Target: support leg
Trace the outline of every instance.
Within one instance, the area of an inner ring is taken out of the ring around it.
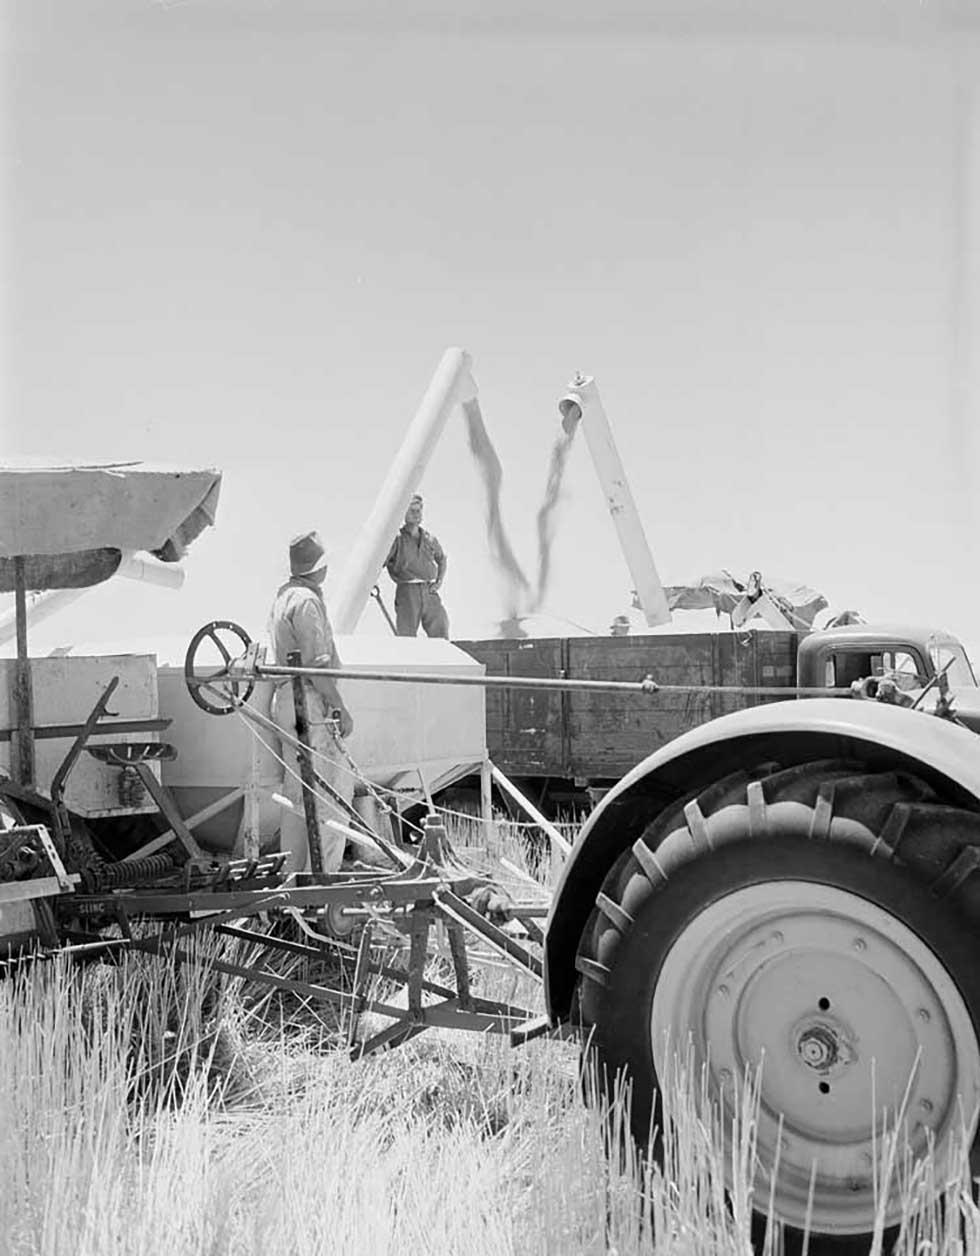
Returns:
[[[485,758],[480,764],[480,781],[481,817],[484,823],[489,824],[493,821],[492,806],[492,778],[490,762],[489,758]]]
[[[462,927],[454,922],[447,922],[446,928],[448,935],[455,975],[459,1005],[465,1012],[473,1007],[469,978],[469,974],[464,935]]]

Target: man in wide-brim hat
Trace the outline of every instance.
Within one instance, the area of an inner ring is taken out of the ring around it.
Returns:
[[[312,531],[293,538],[289,547],[290,579],[278,589],[270,617],[269,634],[276,664],[285,666],[290,652],[299,652],[302,667],[336,667],[341,666],[322,590],[327,568],[325,550],[318,532]],[[349,802],[353,798],[354,778],[339,740],[352,734],[353,720],[333,678],[305,677],[304,683],[314,770]],[[309,871],[309,848],[299,764],[295,749],[284,740],[285,794],[293,809],[283,812],[280,835],[281,850],[290,852],[290,872]],[[324,823],[328,818],[348,823],[350,818],[334,803],[323,799],[319,790],[315,796],[318,835],[325,873],[340,869],[346,841]],[[292,681],[288,679],[277,688],[273,706],[274,716],[282,729],[295,736],[295,716]]]

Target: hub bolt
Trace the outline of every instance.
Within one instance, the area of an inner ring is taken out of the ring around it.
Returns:
[[[800,1037],[797,1044],[798,1053],[805,1064],[817,1070],[822,1071],[833,1067],[841,1057],[837,1037],[831,1029],[822,1024],[815,1024],[805,1031]]]

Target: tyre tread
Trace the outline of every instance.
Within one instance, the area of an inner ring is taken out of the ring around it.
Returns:
[[[785,768],[771,763],[753,772],[738,771],[677,801],[654,818],[637,841],[620,856],[607,874],[581,937],[575,963],[579,977],[577,1004],[585,1029],[597,1029],[608,979],[621,945],[648,899],[662,891],[676,867],[709,855],[719,846],[733,840],[764,841],[772,833],[792,830],[812,840],[842,842],[860,846],[872,857],[891,860],[907,868],[938,898],[945,899],[977,922],[980,916],[980,814],[945,804],[923,780],[905,771],[874,771],[852,760],[826,759]]]

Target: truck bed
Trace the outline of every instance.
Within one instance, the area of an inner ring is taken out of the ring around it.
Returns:
[[[490,757],[508,776],[565,779],[581,785],[614,781],[647,755],[685,731],[718,716],[769,699],[741,694],[724,695],[699,692],[654,695],[493,689],[486,694],[487,741]],[[798,633],[766,631],[733,633],[456,641],[459,646],[485,665],[488,675],[561,677],[573,679],[640,681],[648,674],[661,684],[795,686]]]

